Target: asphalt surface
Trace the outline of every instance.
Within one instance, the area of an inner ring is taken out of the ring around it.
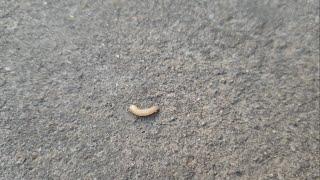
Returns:
[[[32,0],[0,0],[0,179],[264,179],[320,179],[319,118],[319,0],[270,0],[266,1],[254,0],[211,0],[177,1],[117,0],[110,1],[94,0],[54,0],[50,1]],[[130,104],[146,107],[159,104],[160,112],[150,117],[139,118],[127,112]]]

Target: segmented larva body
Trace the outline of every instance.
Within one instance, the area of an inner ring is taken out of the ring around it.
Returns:
[[[137,116],[148,116],[153,114],[157,112],[158,110],[159,112],[159,107],[157,106],[153,106],[149,108],[143,109],[138,108],[136,105],[130,105],[129,110],[132,113]]]

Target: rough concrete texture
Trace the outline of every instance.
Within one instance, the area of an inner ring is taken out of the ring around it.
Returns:
[[[93,0],[47,0],[0,0],[0,179],[311,179],[320,179],[319,140],[319,0],[266,0],[213,0],[176,1],[116,0],[111,1]],[[146,107],[156,104],[162,108],[159,114],[145,118],[137,118],[127,111],[130,104]]]

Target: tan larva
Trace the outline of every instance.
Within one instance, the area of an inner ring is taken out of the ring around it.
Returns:
[[[153,106],[149,108],[143,109],[141,109],[134,105],[130,105],[129,110],[132,113],[137,116],[148,116],[153,114],[157,112],[158,110],[159,112],[159,107],[157,106]]]

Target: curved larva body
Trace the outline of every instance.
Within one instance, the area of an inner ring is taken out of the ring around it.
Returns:
[[[134,105],[130,105],[129,110],[129,111],[135,115],[140,116],[147,116],[151,115],[155,113],[159,110],[159,107],[157,106],[153,106],[149,108],[143,109],[141,109]]]

